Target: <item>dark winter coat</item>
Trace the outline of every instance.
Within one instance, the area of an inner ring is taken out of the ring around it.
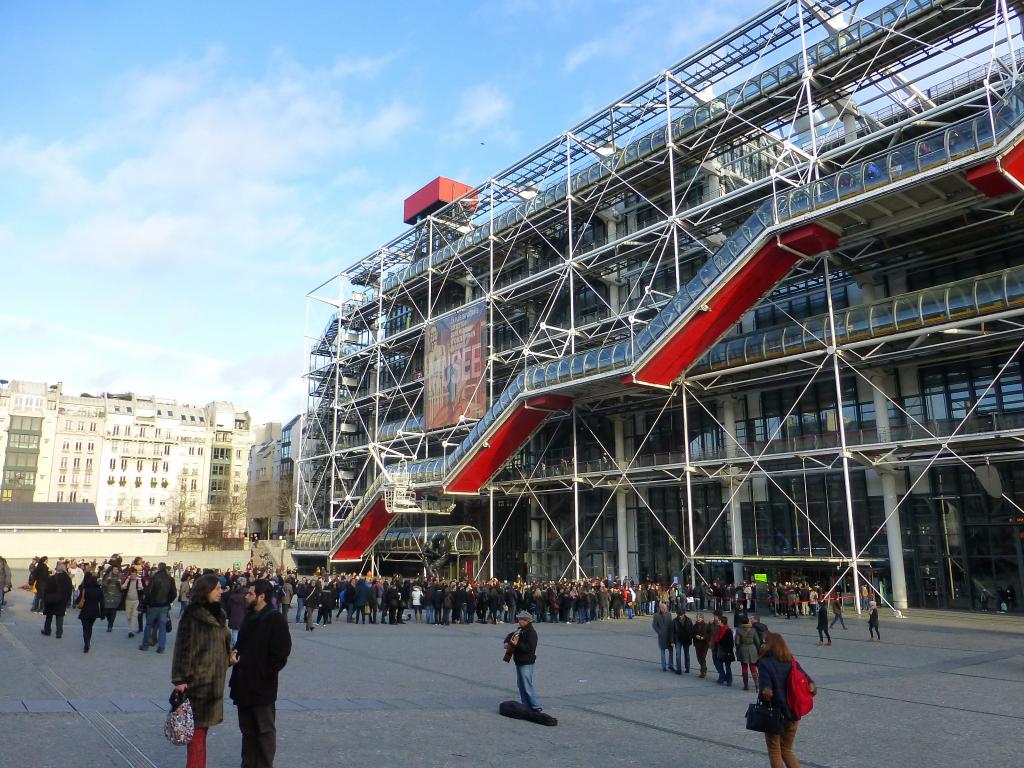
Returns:
[[[80,589],[81,597],[79,602],[82,602],[82,607],[79,611],[79,620],[94,620],[99,618],[104,614],[103,592],[95,578],[91,574],[86,576]]]
[[[825,603],[820,603],[817,614],[817,630],[828,630],[828,613]]]
[[[782,662],[771,656],[767,656],[758,660],[757,665],[760,690],[767,688],[772,690],[772,704],[781,708],[784,717],[788,720],[797,720],[790,709],[787,700],[789,676],[792,668],[792,662]],[[797,661],[797,667],[803,670]]]
[[[667,613],[663,613],[659,612],[653,615],[652,626],[658,637],[658,643],[660,650],[668,649],[673,647],[673,621],[671,615]]]
[[[230,629],[239,629],[244,621],[247,612],[245,600],[245,593],[239,589],[227,593],[223,599],[223,605],[227,619],[227,624]]]
[[[712,627],[704,621],[698,621],[694,623],[693,634],[693,639],[694,645],[698,650],[703,649],[707,649],[710,639]]]
[[[760,643],[759,633],[751,627],[747,626],[740,629],[737,634],[737,658],[741,663],[756,664]]]
[[[11,570],[6,560],[2,557],[0,557],[0,590],[6,589],[10,590],[12,586]]]
[[[145,602],[148,607],[169,607],[177,595],[177,589],[174,579],[164,570],[157,570],[150,578],[145,590]]]
[[[680,643],[685,646],[690,646],[694,638],[694,629],[693,624],[688,616],[677,616],[673,621],[673,642]]]
[[[44,615],[65,616],[67,606],[72,596],[73,587],[70,578],[66,572],[57,572],[48,578],[45,583],[43,610]]]
[[[291,649],[291,639],[287,621],[282,614],[268,605],[260,611],[253,611],[247,614],[241,626],[236,644],[239,660],[232,670],[229,685],[232,699],[237,706],[246,707],[269,705],[276,702],[278,691],[278,674],[286,665]]]
[[[519,630],[519,638],[517,643],[514,647],[513,661],[517,667],[536,664],[536,652],[538,641],[538,636],[532,621],[524,627]],[[510,642],[514,632],[506,636],[505,643]]]
[[[726,626],[726,631],[719,640],[715,649],[715,657],[723,663],[735,661],[734,646],[734,638],[732,630]]]
[[[224,684],[226,679],[230,649],[231,633],[225,625],[225,618],[219,604],[213,604],[215,613],[203,605],[195,603],[188,606],[177,627],[171,673],[172,684],[186,684],[196,727],[210,727],[223,721]]]
[[[112,571],[103,578],[102,585],[104,607],[108,610],[117,610],[121,607],[123,598],[123,592],[121,587],[123,576]]]

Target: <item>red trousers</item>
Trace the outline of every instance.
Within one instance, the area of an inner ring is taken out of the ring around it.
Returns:
[[[206,768],[206,738],[208,729],[205,727],[195,727],[193,738],[187,746],[187,757],[186,768]]]

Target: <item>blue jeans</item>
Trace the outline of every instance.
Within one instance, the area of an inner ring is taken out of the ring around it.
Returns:
[[[676,672],[682,672],[684,668],[682,665],[685,660],[685,671],[690,672],[690,646],[677,641],[675,644],[676,660]]]
[[[0,609],[1,611],[5,603],[5,598],[6,594],[3,590],[1,586],[0,589]]]
[[[148,649],[148,639],[150,638],[152,629],[155,624],[157,628],[158,637],[157,652],[163,652],[166,646],[166,622],[169,612],[169,607],[164,606],[160,607],[151,607],[146,610],[146,624],[142,642],[139,647],[144,651]]]
[[[842,614],[836,614],[831,623],[829,628],[834,627],[837,621],[842,625],[843,629],[846,629],[844,618]]]
[[[295,618],[295,623],[301,623],[304,618],[304,607],[305,599],[302,597],[297,597],[297,608]]]
[[[715,650],[711,648],[712,660],[715,669],[718,674],[718,682],[724,682],[725,678],[725,671],[722,662],[717,657]]]
[[[533,683],[533,674],[535,665],[531,664],[516,667],[517,681],[521,702],[536,711],[540,709]]]
[[[239,631],[239,629],[231,629],[231,646],[233,647],[236,645]]]
[[[179,602],[179,610],[178,617],[179,621],[182,617],[188,604],[187,602]]]
[[[660,648],[661,662],[662,671],[668,671],[673,665],[673,653],[672,648]]]

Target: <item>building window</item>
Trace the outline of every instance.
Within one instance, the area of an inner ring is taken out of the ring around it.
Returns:
[[[60,474],[58,479],[58,483],[61,484],[65,484],[66,482],[66,475],[64,474]]]
[[[112,458],[109,463],[109,469],[112,470],[116,469],[116,465],[117,461],[116,459]]]
[[[81,452],[82,448],[82,441],[81,443],[80,441],[75,443],[75,445],[74,450],[77,452]]]
[[[95,444],[92,442],[87,443],[87,448],[88,452],[93,452],[95,448]]]
[[[171,446],[168,444],[169,445],[164,445],[163,450],[163,454],[166,456],[170,455],[171,450]]]
[[[64,499],[64,491],[58,491],[56,500],[58,503],[62,503]]]
[[[141,472],[143,468],[143,461],[141,460],[137,460],[137,472]]]
[[[120,433],[120,426],[115,424],[113,427],[112,431],[112,435],[117,437]]]
[[[192,479],[190,485],[190,490],[195,491],[197,490],[197,481],[196,479]]]
[[[62,457],[60,461],[60,469],[64,470],[65,469],[67,468],[67,457]]]
[[[94,422],[90,422],[90,432],[96,432],[96,422],[92,421]]]
[[[145,438],[146,434],[146,427],[141,425],[138,429],[139,437],[144,438]]]
[[[131,436],[131,425],[125,425],[125,436]]]
[[[66,441],[64,441],[62,445],[62,451],[66,452],[70,450],[70,442]]]
[[[152,472],[155,473],[159,471],[159,461],[155,460],[153,461],[152,462]]]
[[[163,472],[166,473],[169,471],[169,463],[165,460],[162,465]]]
[[[122,472],[126,471],[127,469],[127,459],[123,458],[121,460],[120,467]]]
[[[91,458],[87,458],[86,461],[85,467],[87,472],[90,472],[92,469],[93,459]]]
[[[80,458],[75,457],[73,461],[73,469],[77,469],[76,470],[80,468]]]
[[[70,493],[69,498],[69,502],[72,503],[76,503],[77,501],[77,490],[72,490]]]

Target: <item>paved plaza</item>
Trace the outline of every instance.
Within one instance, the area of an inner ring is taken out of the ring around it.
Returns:
[[[282,768],[297,766],[716,766],[767,766],[761,735],[744,731],[743,713],[753,694],[742,690],[737,663],[735,687],[728,690],[691,675],[662,674],[649,618],[574,625],[540,625],[536,684],[544,710],[560,719],[557,729],[506,719],[496,713],[498,702],[516,697],[514,670],[500,660],[506,626],[356,626],[340,623],[308,633],[293,625],[294,650],[280,683],[278,762]],[[771,629],[780,629],[820,688],[814,711],[801,724],[797,751],[805,766],[1003,766],[1017,760],[1024,715],[1024,620],[1014,617],[916,612],[903,621],[882,617],[883,644],[869,643],[865,619],[850,618],[847,632],[836,626],[832,648],[817,648],[814,620],[765,618]],[[123,614],[112,635],[99,625],[91,653],[82,654],[81,624],[70,615],[63,640],[40,636],[41,618],[28,612],[29,594],[16,590],[0,620],[0,767],[183,766],[185,749],[168,745],[161,733],[169,685],[170,654],[140,653],[127,635]],[[211,730],[209,766],[237,766],[240,740],[230,703],[225,724]]]

